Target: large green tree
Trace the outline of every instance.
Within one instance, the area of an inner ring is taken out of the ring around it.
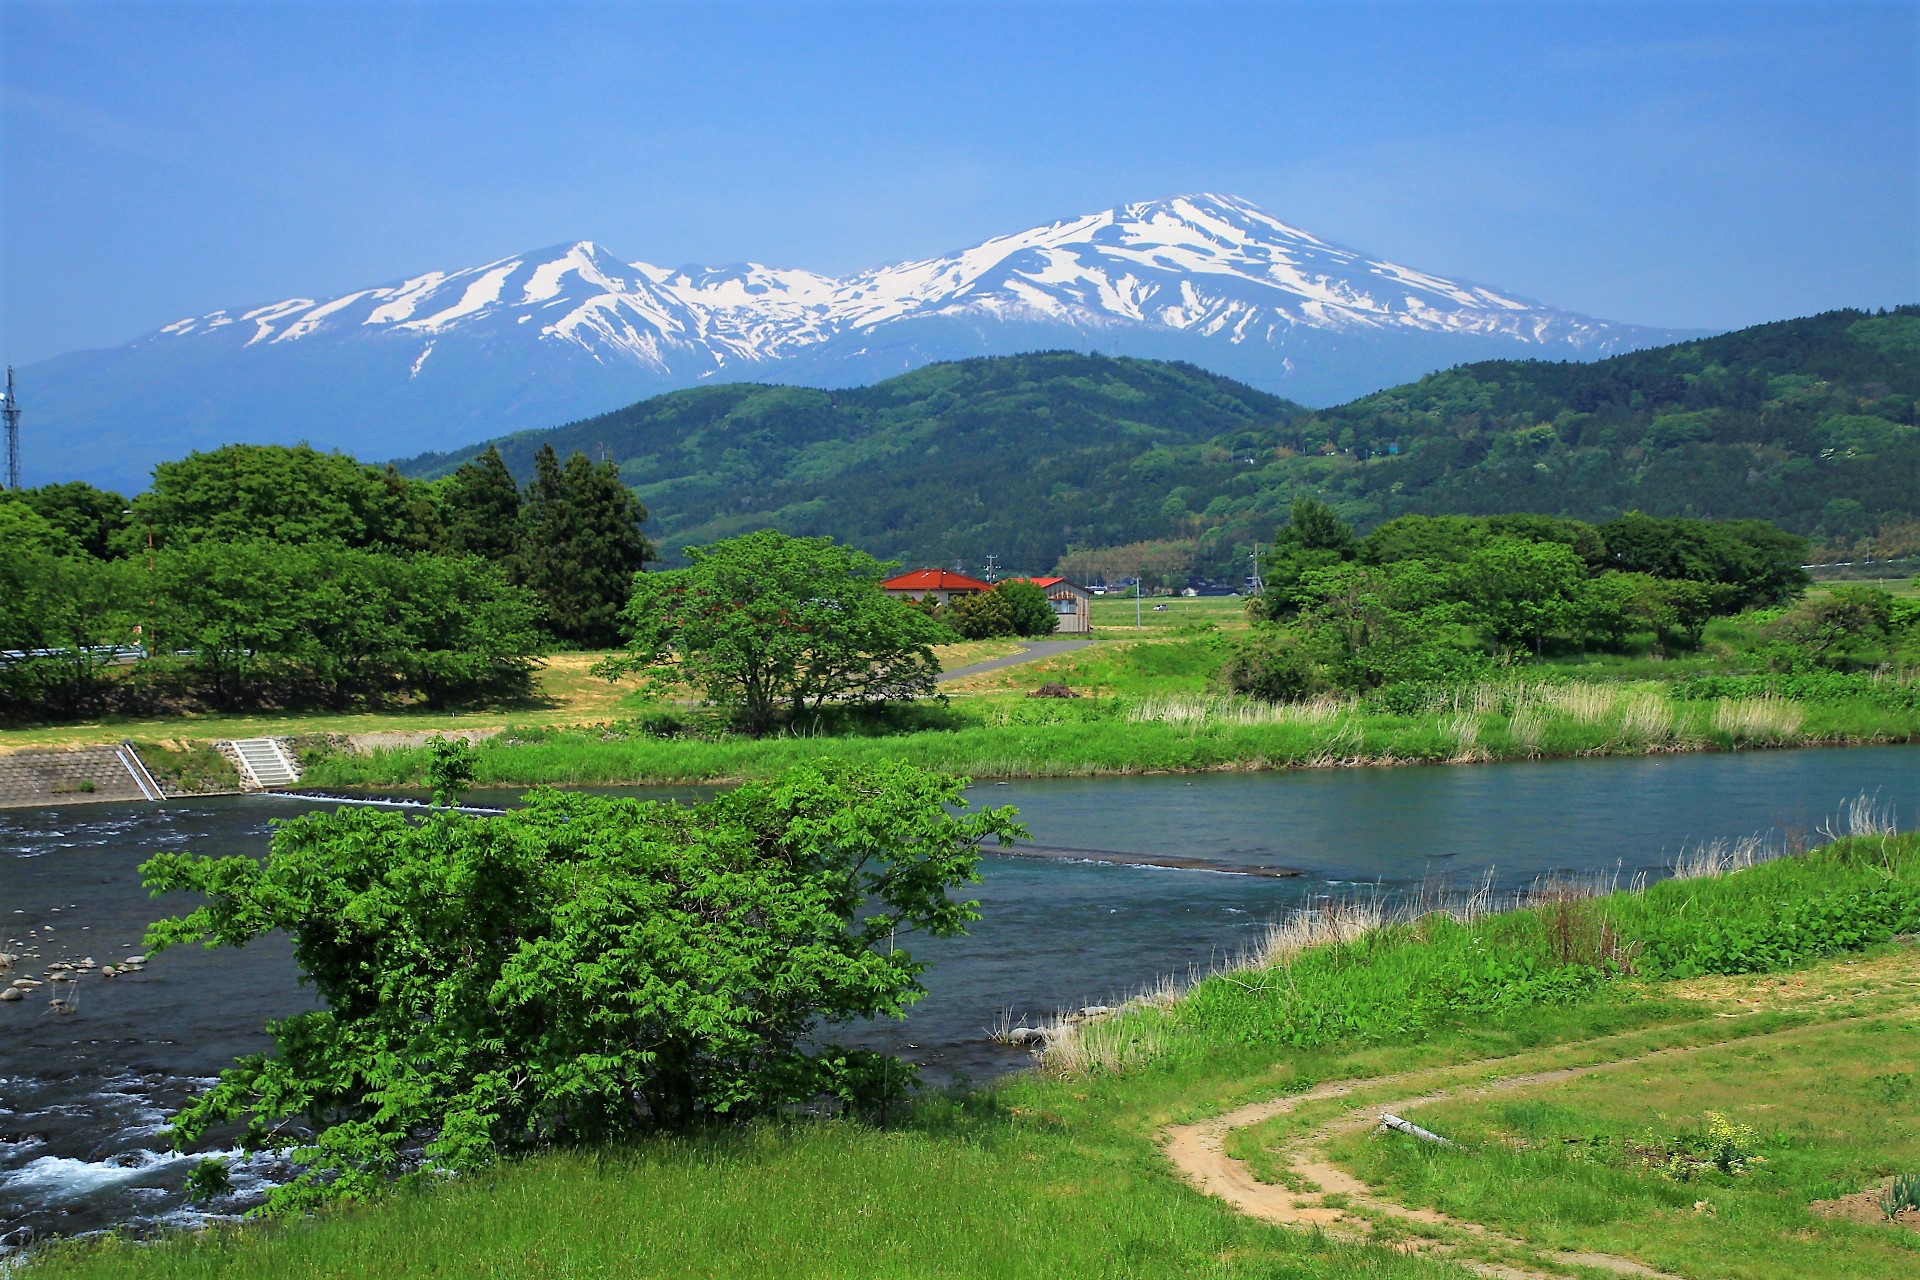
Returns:
[[[78,549],[97,558],[109,557],[115,536],[126,523],[127,500],[119,494],[98,489],[83,482],[74,481],[0,493],[0,499],[21,503],[73,539]]]
[[[795,538],[767,530],[688,550],[689,569],[634,575],[632,597],[622,616],[633,637],[627,653],[600,666],[602,673],[643,672],[662,682],[694,684],[712,704],[729,708],[748,732],[763,733],[782,719],[816,712],[829,702],[873,702],[914,698],[932,691],[940,669],[931,647],[953,637],[948,628],[879,589],[888,567],[862,552],[819,538]]]
[[[163,665],[181,667],[185,684],[219,706],[317,703],[338,707],[368,702],[420,699],[439,704],[462,698],[513,696],[526,692],[538,646],[533,598],[507,582],[500,569],[474,557],[400,556],[321,543],[292,546],[257,540],[196,543],[160,552],[153,573],[159,648],[185,656],[162,659]]]
[[[422,550],[437,542],[437,507],[426,484],[405,479],[393,470],[367,466],[341,453],[321,453],[307,446],[232,445],[156,466],[152,488],[133,501],[136,516],[117,532],[117,548],[124,553],[142,549],[149,524],[159,545],[268,539],[290,544],[330,542],[351,547]]]
[[[821,1043],[821,1028],[901,1013],[922,994],[919,965],[895,934],[959,935],[977,912],[951,891],[977,878],[978,845],[1023,835],[1010,808],[968,813],[963,781],[896,765],[854,767],[823,761],[693,806],[538,790],[522,808],[494,818],[439,811],[423,819],[363,808],[311,814],[276,827],[266,859],[160,854],[142,867],[151,890],[204,894],[205,905],[150,927],[150,950],[196,941],[239,947],[281,930],[325,1008],[269,1024],[275,1051],[242,1058],[173,1119],[173,1140],[189,1147],[216,1126],[239,1122],[246,1150],[290,1150],[302,1173],[272,1194],[276,1207],[376,1194],[412,1170],[461,1173],[533,1147],[608,1141],[715,1118],[761,1115],[826,1094],[856,1104],[900,1093],[911,1067]]]
[[[620,640],[618,620],[633,577],[655,553],[640,527],[647,517],[646,509],[620,479],[618,468],[610,462],[594,463],[577,451],[562,464],[550,446],[543,446],[534,456],[534,477],[527,487],[521,515],[519,550],[516,559],[519,579],[535,591],[546,609],[546,625],[555,636],[582,646],[611,646]]]
[[[473,554],[501,564],[513,559],[519,547],[521,528],[521,494],[518,486],[496,448],[490,447],[439,482],[442,502],[442,526],[446,549],[457,554]]]
[[[0,649],[10,656],[0,657],[0,711],[15,719],[78,715],[100,710],[111,689],[111,677],[126,646],[137,645],[143,572],[132,562],[99,560],[79,552],[71,539],[23,506],[0,503],[0,544],[8,549],[0,558]]]

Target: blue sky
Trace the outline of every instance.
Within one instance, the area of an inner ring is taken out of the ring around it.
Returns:
[[[0,340],[13,363],[127,339],[187,314],[301,294],[321,295],[581,237],[653,263],[759,261],[835,272],[952,249],[1000,233],[1137,199],[1204,189],[1240,195],[1326,238],[1606,318],[1677,327],[1729,327],[1837,306],[1920,301],[1920,6],[1709,4],[988,4],[337,4],[45,4],[8,0],[0,9]]]

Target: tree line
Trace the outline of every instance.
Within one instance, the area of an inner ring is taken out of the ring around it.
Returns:
[[[1619,651],[1635,637],[1650,636],[1656,652],[1695,648],[1712,618],[1759,610],[1781,613],[1769,633],[1789,642],[1809,628],[1854,626],[1853,638],[1829,637],[1833,655],[1861,652],[1860,640],[1895,625],[1893,603],[1855,601],[1851,610],[1820,603],[1789,610],[1810,580],[1801,565],[1807,541],[1760,521],[1662,519],[1635,513],[1599,525],[1539,515],[1400,517],[1360,537],[1325,504],[1301,497],[1266,556],[1264,592],[1248,602],[1258,627],[1227,663],[1221,677],[1230,688],[1274,700],[1291,700],[1329,689],[1362,690],[1404,681],[1445,682],[1472,677],[1495,662],[1551,652]],[[1783,652],[1775,658],[1787,667],[1799,660]]]
[[[0,566],[0,713],[14,718],[170,707],[346,706],[418,702],[437,705],[526,694],[537,655],[556,644],[606,646],[620,640],[618,615],[653,548],[639,529],[647,513],[609,464],[542,451],[528,485],[519,486],[492,450],[440,481],[424,482],[311,448],[236,445],[158,465],[151,489],[131,500],[78,482],[0,494],[0,539],[12,552]]]

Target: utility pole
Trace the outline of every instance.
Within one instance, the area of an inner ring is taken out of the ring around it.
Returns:
[[[4,395],[4,407],[0,409],[0,417],[4,418],[6,445],[6,487],[11,490],[21,489],[20,472],[19,429],[20,410],[17,403],[13,368],[9,365],[6,370],[6,379]]]
[[[1136,630],[1142,629],[1141,602],[1141,594],[1143,583],[1143,569],[1137,569],[1136,574]]]
[[[985,580],[990,584],[994,583],[998,557],[994,555],[986,556],[985,575]]]
[[[1255,539],[1251,557],[1253,565],[1253,578],[1250,587],[1250,594],[1257,594],[1263,592],[1263,581],[1261,576],[1259,558],[1259,543]]]

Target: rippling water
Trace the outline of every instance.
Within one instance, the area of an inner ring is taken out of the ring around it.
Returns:
[[[1084,862],[989,856],[977,895],[983,916],[965,939],[917,941],[930,993],[906,1022],[858,1034],[922,1064],[931,1079],[984,1078],[1027,1061],[985,1038],[1003,1008],[1022,1018],[1122,997],[1160,975],[1204,966],[1251,943],[1264,923],[1323,895],[1406,890],[1435,882],[1520,888],[1546,872],[1600,870],[1659,874],[1686,843],[1771,829],[1810,833],[1850,795],[1876,791],[1907,819],[1920,812],[1920,748],[1886,747],[1451,767],[1017,782],[975,787],[976,803],[1017,805],[1037,844],[1086,852]],[[190,1162],[169,1154],[157,1136],[166,1115],[236,1055],[266,1049],[263,1022],[311,1007],[283,939],[267,939],[239,952],[167,951],[137,975],[83,978],[77,1012],[53,1013],[45,989],[0,1009],[0,1241],[193,1219],[180,1189]],[[152,900],[138,884],[137,864],[162,849],[217,854],[264,852],[270,821],[319,806],[259,796],[214,798],[164,807],[111,804],[0,811],[0,949],[27,956],[16,975],[62,959],[114,962],[137,952],[146,921],[192,906],[190,898]],[[1206,859],[1218,872],[1102,864],[1100,852]],[[282,1171],[266,1160],[237,1166],[239,1196],[218,1206],[230,1212]],[[1235,865],[1295,866],[1303,876],[1281,880],[1230,874]]]

